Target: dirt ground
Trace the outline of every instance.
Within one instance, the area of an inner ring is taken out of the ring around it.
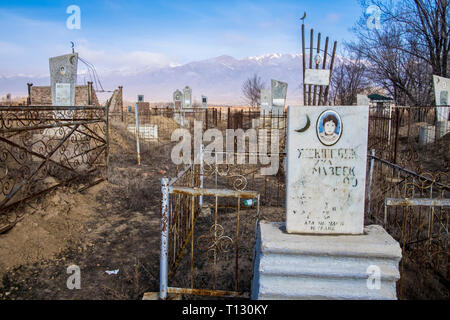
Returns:
[[[17,209],[25,212],[21,221],[8,232],[0,235],[0,300],[8,299],[85,299],[102,300],[125,299],[141,299],[145,292],[155,292],[159,290],[159,273],[161,177],[175,177],[176,168],[169,159],[171,145],[154,144],[142,149],[141,166],[137,166],[135,141],[122,125],[112,125],[109,180],[78,194],[73,187],[59,188]],[[256,211],[243,208],[240,224],[239,290],[249,291],[252,277],[252,250],[254,242],[254,230],[256,219]],[[433,276],[417,277],[421,274],[407,265],[403,297],[407,299],[440,299],[448,297],[448,284],[437,284]],[[229,270],[217,273],[217,289],[233,290],[235,253],[219,256],[217,270]],[[195,283],[200,286],[210,282],[211,274],[203,271],[212,269],[211,261],[203,257],[201,252],[195,251],[197,261]],[[189,287],[189,254],[183,258],[171,285]],[[71,265],[78,265],[81,271],[81,290],[71,290],[67,288],[67,268]],[[262,206],[259,218],[270,221],[284,221],[284,208]],[[229,208],[220,212],[225,234],[231,236],[235,230],[235,221]],[[208,234],[212,221],[212,215],[198,219],[197,235]],[[118,273],[109,275],[105,272],[119,269]]]
[[[25,212],[21,221],[8,232],[0,235],[0,299],[141,299],[145,292],[159,291],[160,212],[161,190],[160,182],[162,177],[173,177],[177,169],[168,159],[170,154],[171,146],[154,145],[149,148],[143,148],[141,166],[137,166],[135,142],[122,125],[112,125],[109,179],[78,194],[73,187],[59,188],[17,209]],[[71,290],[67,288],[67,280],[71,274],[66,273],[70,265],[80,266],[81,276],[81,290]],[[241,265],[242,289],[249,290],[252,272],[251,260]],[[280,220],[282,216],[282,209],[267,208],[261,212],[261,218]],[[247,228],[253,232],[255,220],[248,218],[241,220],[242,235]],[[255,239],[250,234],[241,241],[248,248],[241,251],[246,254]],[[105,272],[119,269],[118,273],[109,275]],[[228,283],[226,278],[224,284]]]

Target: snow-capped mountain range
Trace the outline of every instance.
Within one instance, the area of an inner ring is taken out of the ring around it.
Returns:
[[[275,53],[238,59],[225,55],[205,60],[191,62],[183,65],[173,65],[153,70],[147,70],[133,74],[123,74],[119,72],[113,72],[105,75],[99,74],[104,90],[114,90],[119,84],[123,86],[124,100],[135,101],[138,94],[144,94],[146,101],[154,102],[159,101],[172,101],[172,94],[177,89],[182,90],[187,84],[193,89],[193,100],[200,101],[202,95],[207,96],[210,104],[246,104],[241,89],[244,81],[255,74],[259,75],[268,88],[272,79],[287,82],[288,86],[287,101],[291,104],[299,104],[301,97],[302,70],[301,63],[301,54],[285,54]],[[15,95],[26,96],[27,88],[26,83],[31,82],[35,85],[49,85],[49,77],[31,78],[25,76],[5,77],[0,75],[0,97],[9,92]],[[83,83],[85,76],[79,75],[78,80],[79,84]]]

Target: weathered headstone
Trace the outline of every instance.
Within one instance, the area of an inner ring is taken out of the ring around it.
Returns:
[[[192,89],[188,86],[186,86],[183,90],[183,107],[184,109],[188,109],[192,108]]]
[[[286,228],[288,233],[341,234],[359,234],[363,233],[368,130],[368,106],[330,107],[324,107],[306,107],[288,108],[287,154],[287,199]]]
[[[381,226],[373,225],[363,227],[368,129],[368,106],[325,107],[288,107],[287,175],[286,223],[259,221],[255,243],[254,274],[252,284],[252,299],[269,299],[273,300],[290,299],[365,299],[396,299],[396,281],[401,277],[398,268],[401,257],[401,247]]]
[[[267,116],[271,111],[271,102],[270,91],[265,89],[262,89],[260,95],[260,115],[262,116],[266,115]]]
[[[271,97],[272,113],[275,115],[281,115],[284,113],[284,109],[286,101],[287,91],[288,85],[287,83],[271,79]]]
[[[77,78],[78,53],[75,53],[64,55],[50,58],[49,61],[50,75],[52,98],[52,104],[58,106],[66,106],[75,105],[75,89]]]
[[[448,121],[450,107],[449,109],[449,103],[450,79],[438,76],[433,75],[433,79],[435,95],[435,99],[437,108],[437,121]]]
[[[181,108],[183,95],[181,91],[177,89],[173,94],[173,98],[174,106],[175,111],[179,111]]]

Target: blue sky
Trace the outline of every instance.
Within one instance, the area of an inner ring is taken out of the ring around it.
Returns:
[[[184,1],[170,0],[164,1],[108,0],[32,1],[0,1],[0,76],[48,74],[48,57],[70,52],[70,41],[74,41],[79,54],[97,66],[100,72],[116,71],[135,72],[143,69],[180,64],[215,57],[225,54],[240,58],[268,53],[300,53],[300,17],[307,11],[306,28],[312,27],[335,40],[341,41],[353,39],[350,29],[364,13],[357,0],[237,1],[233,0],[223,1]],[[74,4],[81,8],[81,30],[70,30],[66,28],[67,13],[65,8]]]

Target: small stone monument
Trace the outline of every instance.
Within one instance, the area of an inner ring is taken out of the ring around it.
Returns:
[[[208,101],[207,97],[202,95],[202,107],[203,109],[207,109],[207,101]]]
[[[286,195],[286,223],[260,221],[258,228],[255,247],[254,274],[252,285],[252,299],[396,299],[396,282],[400,277],[398,266],[401,256],[400,245],[380,226],[364,226],[364,212],[368,130],[368,106],[328,107],[288,107]]]
[[[183,109],[191,109],[192,107],[192,89],[188,86],[186,86],[183,90]]]
[[[449,103],[450,79],[433,75],[433,81],[435,94],[436,108],[436,113],[437,117],[436,122],[436,139],[439,139],[448,133],[450,130],[449,112],[450,110]]]
[[[271,111],[271,98],[270,91],[265,89],[262,89],[260,95],[260,115],[261,117],[269,115],[269,114]]]
[[[286,98],[288,85],[287,83],[271,79],[271,103],[272,111],[273,115],[283,115],[286,101]]]
[[[75,89],[77,78],[78,53],[75,53],[49,58],[50,75],[52,98],[52,104],[56,106],[71,106],[75,105]]]
[[[180,111],[182,106],[181,107],[182,103],[183,93],[179,90],[177,89],[173,94],[174,110],[176,111]]]
[[[289,122],[287,148],[288,152],[287,161],[287,211],[286,228],[288,233],[353,234],[362,234],[363,230],[367,153],[368,125],[368,107],[336,107],[331,109],[327,107],[312,107],[290,108],[289,119],[297,119]]]

